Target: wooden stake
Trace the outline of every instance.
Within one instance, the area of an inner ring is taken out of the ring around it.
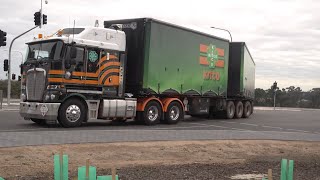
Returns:
[[[111,168],[112,176],[112,180],[116,180],[116,171],[115,167],[113,167]]]
[[[272,173],[272,169],[268,169],[268,180],[273,180]]]
[[[59,160],[60,164],[60,180],[63,180],[63,151],[61,148],[59,154],[60,162]]]
[[[88,180],[89,178],[89,169],[90,165],[89,167],[90,162],[88,158],[86,161],[86,179]]]

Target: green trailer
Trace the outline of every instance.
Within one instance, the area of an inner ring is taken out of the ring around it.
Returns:
[[[207,116],[215,114],[220,111],[225,111],[224,115],[228,118],[234,118],[249,117],[252,112],[252,101],[254,97],[254,63],[250,54],[244,43],[231,43],[227,40],[201,32],[154,19],[148,18],[142,18],[138,19],[133,19],[106,21],[104,23],[105,28],[121,29],[126,35],[126,51],[127,62],[125,80],[125,93],[133,93],[133,97],[148,97],[153,96],[160,98],[176,97],[180,99],[184,107],[187,114],[194,116]]]

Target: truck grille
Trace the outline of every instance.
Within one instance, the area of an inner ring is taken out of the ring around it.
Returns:
[[[45,78],[46,74],[44,69],[40,68],[36,68],[36,70],[32,69],[31,69],[27,72],[26,81],[27,100],[32,101],[41,101],[43,96],[43,93],[45,89]]]

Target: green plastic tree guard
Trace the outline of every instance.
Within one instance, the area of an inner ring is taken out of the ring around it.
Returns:
[[[96,167],[92,166],[89,167],[89,178],[86,177],[86,166],[81,166],[83,167],[79,167],[78,170],[78,180],[96,180],[97,176],[96,175]]]
[[[287,179],[288,180],[293,180],[293,176],[294,166],[294,161],[293,160],[289,160],[288,174]]]
[[[287,159],[282,159],[281,164],[281,173],[280,180],[287,180]]]
[[[54,155],[54,180],[68,180],[68,155],[63,155],[63,157],[62,168],[60,165],[60,155]],[[62,170],[62,175],[60,171]]]
[[[112,176],[110,175],[106,176],[98,176],[97,180],[112,180]],[[118,180],[118,175],[116,175],[115,179]]]

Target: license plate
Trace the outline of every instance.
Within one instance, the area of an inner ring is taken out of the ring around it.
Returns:
[[[35,104],[31,104],[29,109],[35,111],[36,109],[36,105]]]

